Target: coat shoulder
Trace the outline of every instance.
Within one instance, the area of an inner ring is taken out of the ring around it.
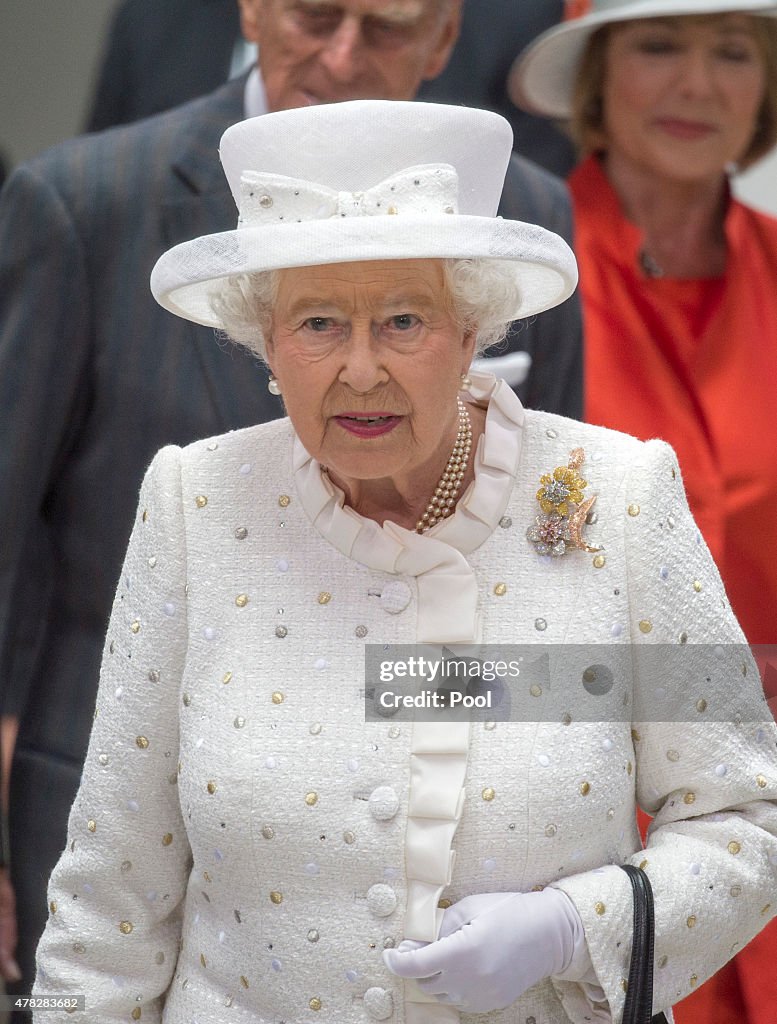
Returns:
[[[263,474],[271,473],[284,457],[286,451],[290,452],[295,435],[290,420],[285,417],[195,441],[181,449],[181,466],[191,469],[197,469],[207,465],[216,450],[232,462],[240,461],[240,465],[261,467]]]
[[[616,493],[629,481],[639,479],[641,488],[661,487],[669,479],[683,485],[676,453],[669,444],[659,439],[643,441],[622,432],[544,412],[527,410],[524,431],[527,464],[541,473],[553,472],[556,467],[567,465],[573,450],[583,448],[582,475],[607,492]]]
[[[50,148],[21,165],[15,173],[37,179],[52,188],[74,207],[81,205],[92,211],[101,204],[137,202],[141,196],[133,193],[134,183],[142,180],[144,195],[154,192],[153,180],[167,178],[175,165],[186,166],[190,153],[198,157],[201,150],[208,150],[210,163],[218,169],[216,156],[219,138],[227,127],[242,117],[242,83],[234,81],[205,96],[140,121],[69,139]]]
[[[607,461],[608,465],[632,463],[643,458],[646,448],[652,442],[644,442],[626,433],[542,411],[526,410],[525,434],[535,446],[545,450],[551,455],[566,456],[571,448],[582,447],[588,458]]]

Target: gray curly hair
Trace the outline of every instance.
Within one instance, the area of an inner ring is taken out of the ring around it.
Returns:
[[[458,324],[466,331],[476,330],[476,356],[504,339],[512,319],[512,313],[519,306],[520,294],[513,263],[492,259],[444,259],[443,263],[444,281],[452,312]],[[221,322],[226,335],[234,341],[248,348],[262,360],[266,360],[266,341],[271,332],[272,314],[278,291],[279,271],[267,271],[260,273],[237,275],[228,279],[219,292],[211,298],[211,307]]]

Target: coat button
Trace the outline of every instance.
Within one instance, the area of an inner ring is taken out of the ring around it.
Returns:
[[[412,598],[412,593],[410,588],[406,583],[397,580],[388,582],[383,588],[380,597],[380,602],[383,609],[390,614],[398,614],[404,611],[408,606]]]
[[[399,808],[399,799],[397,794],[394,789],[388,786],[379,786],[371,794],[369,798],[369,809],[375,819],[381,821],[387,821],[392,819],[396,815]]]
[[[396,908],[397,904],[397,898],[393,889],[388,885],[381,883],[377,883],[368,890],[366,898],[368,907],[371,913],[375,916],[381,918],[390,916]]]
[[[385,1020],[392,1016],[393,1012],[393,999],[391,993],[384,989],[379,987],[371,987],[364,993],[364,1001],[365,1007],[370,1017],[376,1020]]]

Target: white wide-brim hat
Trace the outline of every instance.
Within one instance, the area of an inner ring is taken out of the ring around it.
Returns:
[[[570,118],[574,86],[582,57],[589,39],[597,29],[609,23],[649,18],[732,13],[777,17],[777,2],[773,0],[648,0],[592,0],[590,13],[567,21],[543,33],[518,56],[508,76],[508,93],[513,103],[529,112],[561,119]]]
[[[536,225],[496,217],[496,213],[512,148],[512,130],[505,119],[488,111],[429,103],[366,100],[301,108],[267,114],[232,125],[221,138],[220,158],[239,212],[237,228],[176,245],[160,257],[151,274],[151,290],[159,303],[173,313],[206,326],[223,327],[210,303],[231,276],[262,271],[345,262],[431,258],[489,258],[513,264],[521,298],[514,319],[530,316],[561,303],[575,290],[578,270],[571,250],[560,237]]]

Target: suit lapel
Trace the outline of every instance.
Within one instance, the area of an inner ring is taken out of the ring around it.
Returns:
[[[244,77],[230,82],[204,99],[192,104],[192,117],[184,126],[175,144],[171,164],[169,193],[162,205],[162,235],[166,244],[172,246],[201,235],[234,229],[237,221],[237,211],[218,158],[219,140],[228,126],[243,118]],[[278,416],[283,413],[277,400],[269,409],[257,408],[257,401],[262,389],[262,371],[258,372],[254,358],[218,345],[213,330],[186,323],[185,329],[207,383],[207,388],[223,430]]]
[[[173,145],[169,191],[162,205],[162,227],[164,240],[171,246],[198,235],[232,229],[236,226],[237,213],[218,158],[218,149],[221,136],[228,126],[243,118],[244,77],[229,83],[202,100],[190,105],[192,116],[184,125]]]

